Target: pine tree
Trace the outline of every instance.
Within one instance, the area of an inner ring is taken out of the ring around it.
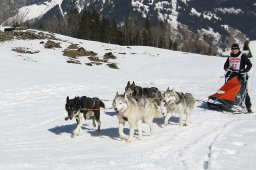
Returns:
[[[101,28],[100,16],[98,12],[97,12],[95,8],[92,11],[91,15],[90,26],[91,34],[90,36],[92,40],[100,41],[98,40],[100,40],[100,26]]]
[[[111,32],[110,42],[114,44],[117,44],[117,37],[118,27],[116,22],[113,18],[112,22],[111,27],[110,33]]]
[[[79,28],[80,16],[78,11],[76,10],[74,10],[68,17],[67,21],[68,35],[75,37],[78,37]]]
[[[91,33],[91,29],[90,24],[91,16],[89,11],[87,10],[85,10],[82,15],[81,20],[79,26],[79,32],[78,34],[79,38],[86,39],[90,39]]]
[[[101,23],[100,40],[102,42],[109,42],[110,40],[110,26],[109,21],[105,18],[104,17]]]
[[[146,18],[144,25],[144,29],[142,33],[143,39],[143,45],[146,46],[151,46],[153,44],[152,41],[151,26],[149,18]]]

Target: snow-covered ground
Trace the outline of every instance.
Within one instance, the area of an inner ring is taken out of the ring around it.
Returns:
[[[1,123],[0,152],[0,170],[7,170],[80,170],[90,169],[97,170],[128,170],[132,169],[143,170],[232,170],[254,170],[256,165],[256,113],[235,115],[208,110],[203,107],[201,102],[196,102],[196,107],[191,116],[192,122],[190,126],[178,127],[178,115],[174,115],[168,127],[163,125],[163,118],[154,119],[154,134],[149,136],[149,127],[143,124],[143,140],[135,138],[132,143],[127,143],[118,136],[118,121],[115,113],[111,107],[112,101],[117,91],[122,93],[128,81],[133,81],[140,86],[147,87],[156,86],[163,92],[169,87],[173,87],[176,91],[190,92],[199,100],[205,100],[219,88],[223,85],[224,81],[221,77],[224,73],[223,66],[226,58],[193,54],[148,47],[127,47],[82,40],[56,35],[60,40],[62,48],[50,49],[45,49],[40,40],[16,40],[5,42],[0,42],[0,119]],[[101,120],[102,124],[100,133],[96,132],[91,121],[87,121],[83,127],[84,135],[73,138],[71,134],[75,127],[75,121],[63,121],[67,114],[64,107],[67,97],[83,96],[98,97],[104,101],[107,109],[101,111]],[[83,64],[90,61],[85,57],[80,58],[81,64],[72,64],[65,62],[69,59],[63,56],[63,50],[72,43],[77,44],[81,47],[96,52],[100,58],[107,52],[111,52],[118,58],[110,61],[116,63],[120,69],[110,69],[106,64],[90,66]],[[249,87],[254,111],[256,111],[255,73],[252,69]],[[33,54],[23,54],[10,50],[16,47],[22,47],[41,52]],[[251,42],[251,49],[256,53],[256,42]],[[128,124],[124,132],[129,133]]]

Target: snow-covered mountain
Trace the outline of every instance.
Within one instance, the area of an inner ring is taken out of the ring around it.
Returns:
[[[101,15],[110,19],[116,19],[119,23],[124,22],[125,19],[131,17],[141,20],[148,18],[154,23],[158,20],[166,21],[171,25],[174,32],[177,31],[178,26],[188,29],[195,32],[200,32],[202,36],[205,34],[212,34],[215,38],[215,45],[219,42],[231,43],[235,41],[240,41],[242,42],[247,38],[252,40],[256,38],[256,25],[251,23],[256,23],[256,2],[249,0],[220,0],[216,1],[208,0],[204,1],[200,0],[130,0],[126,1],[120,0],[47,0],[39,0],[35,1],[25,1],[22,3],[17,3],[23,1],[18,1],[14,3],[3,3],[1,8],[6,10],[9,9],[8,16],[1,15],[0,17],[5,23],[22,22],[29,21],[38,23],[45,22],[51,18],[58,16],[63,17],[70,14],[75,9],[81,12],[83,8],[90,9],[95,8]]]

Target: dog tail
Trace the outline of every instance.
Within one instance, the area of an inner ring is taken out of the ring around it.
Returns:
[[[99,102],[100,107],[105,108],[105,105],[100,99]]]

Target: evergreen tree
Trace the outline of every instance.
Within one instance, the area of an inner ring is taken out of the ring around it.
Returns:
[[[142,33],[143,39],[143,45],[147,46],[151,46],[153,44],[152,41],[151,26],[151,25],[150,21],[147,17],[144,24],[144,29]]]
[[[91,15],[90,26],[91,33],[90,37],[92,41],[93,40],[99,41],[100,39],[100,26],[101,28],[100,16],[98,12],[97,12],[95,8],[92,11]]]
[[[91,29],[90,24],[91,16],[89,11],[87,10],[85,10],[82,14],[81,20],[79,26],[79,34],[78,32],[79,38],[86,39],[90,39],[91,33]]]
[[[104,17],[101,23],[100,40],[102,42],[109,42],[110,40],[110,26],[109,21],[105,18]]]
[[[110,33],[111,32],[110,42],[116,44],[117,44],[118,40],[117,42],[117,37],[118,27],[116,22],[113,18],[112,22],[111,27]]]
[[[76,10],[74,10],[68,17],[67,21],[68,35],[74,37],[78,37],[79,28],[80,16],[78,11]]]

